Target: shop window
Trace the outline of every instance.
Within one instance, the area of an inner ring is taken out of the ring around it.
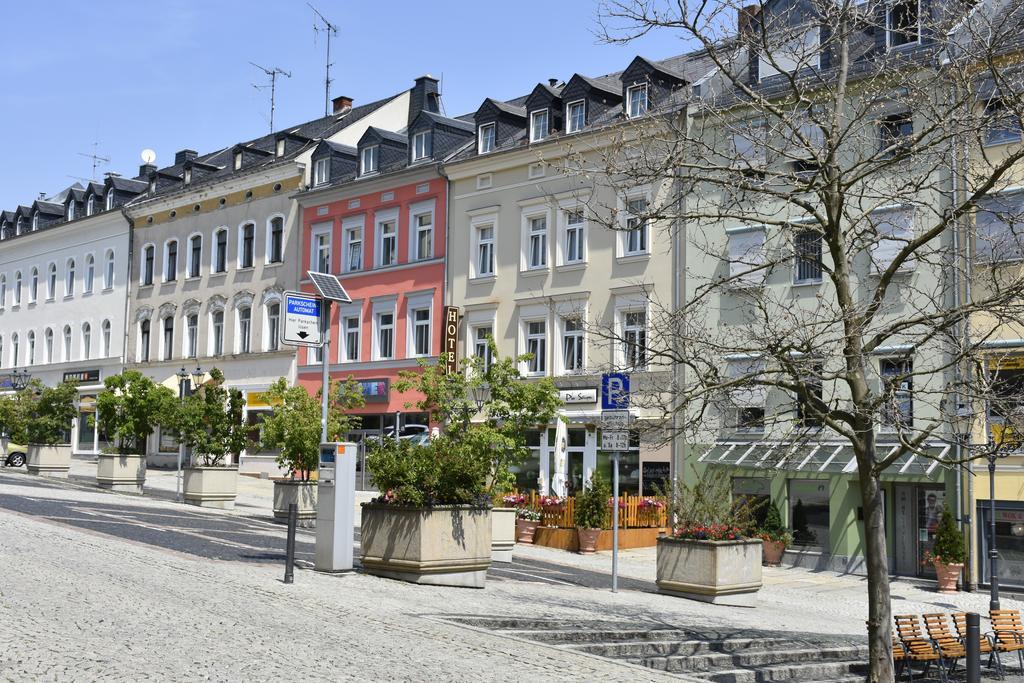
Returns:
[[[829,480],[789,480],[789,510],[790,527],[794,536],[793,545],[804,548],[830,552],[829,525]]]
[[[771,503],[770,496],[770,480],[766,478],[738,477],[732,477],[732,494],[734,502],[738,503],[742,501],[750,510],[759,526],[763,525],[766,520],[768,508]]]
[[[518,491],[525,492],[540,490],[540,430],[531,430],[526,432],[526,444],[529,449],[529,456],[517,464],[510,466],[510,470],[515,479],[515,487]]]
[[[880,362],[880,372],[883,384],[882,389],[885,398],[880,417],[883,429],[890,431],[901,431],[911,428],[913,420],[913,365],[911,360],[891,359],[885,359]]]
[[[996,501],[995,524],[996,548],[1000,557],[997,568],[1000,583],[1003,587],[1024,588],[1024,504],[1014,501]],[[989,500],[978,501],[979,539],[979,558],[987,558],[990,544],[991,513]],[[981,563],[981,582],[988,585],[991,581],[991,566],[987,560]]]
[[[1019,431],[1022,411],[1024,402],[1024,358],[1008,358],[1002,360],[992,374],[992,395],[989,401],[988,419],[993,440],[997,443],[1006,443],[1014,430]]]

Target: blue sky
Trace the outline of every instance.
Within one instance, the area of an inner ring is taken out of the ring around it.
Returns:
[[[315,118],[323,114],[324,35],[313,36],[314,14],[303,0],[166,0],[156,3],[119,1],[17,2],[4,7],[4,25],[19,29],[7,31],[0,66],[0,82],[4,90],[0,117],[7,149],[0,173],[0,209],[12,209],[92,175],[92,150],[111,161],[98,167],[97,176],[108,170],[135,176],[143,148],[155,149],[160,167],[173,161],[174,151],[188,147],[205,153],[269,132],[269,93],[252,87],[267,80],[250,62],[291,71],[292,78],[278,78],[275,128]],[[575,72],[596,76],[623,69],[635,54],[661,59],[687,50],[677,35],[662,32],[625,47],[600,44],[596,37],[596,0],[518,0],[509,3],[490,0],[318,0],[312,3],[340,29],[332,45],[332,96],[349,95],[358,105],[410,88],[414,78],[427,72],[442,78],[444,110],[452,116],[474,111],[486,96],[507,99],[523,94],[548,77],[567,79]]]

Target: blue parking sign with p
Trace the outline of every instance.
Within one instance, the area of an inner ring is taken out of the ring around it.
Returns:
[[[622,373],[604,373],[602,377],[601,390],[601,400],[602,410],[620,410],[629,408],[630,379],[628,374]]]

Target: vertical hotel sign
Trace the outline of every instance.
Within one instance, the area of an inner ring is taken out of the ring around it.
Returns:
[[[446,306],[443,311],[444,319],[442,355],[441,360],[446,374],[456,373],[458,369],[457,359],[458,351],[459,311],[458,307],[450,306]]]

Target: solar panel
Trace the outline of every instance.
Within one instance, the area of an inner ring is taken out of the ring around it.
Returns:
[[[321,296],[327,300],[344,303],[351,303],[351,299],[336,276],[332,274],[308,271],[308,274]]]

